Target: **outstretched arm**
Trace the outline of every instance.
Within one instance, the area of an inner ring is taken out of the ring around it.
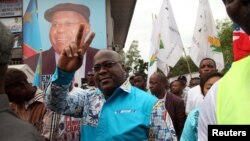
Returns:
[[[69,95],[69,88],[70,84],[73,79],[74,75],[74,72],[82,65],[83,57],[84,54],[91,43],[95,35],[96,34],[92,33],[91,34],[87,41],[80,48],[80,45],[82,38],[84,27],[85,26],[81,25],[80,26],[77,37],[76,36],[76,41],[71,43],[69,46],[65,47],[60,55],[58,66],[55,72],[52,77],[52,80],[50,84],[47,89],[45,98],[47,106],[52,110],[57,112],[61,114],[65,114],[70,115],[76,117],[80,117],[82,116],[83,108],[86,100],[86,95],[90,95],[90,92],[86,91],[78,91],[74,93],[77,93],[73,95]]]
[[[65,47],[60,55],[58,63],[58,68],[66,72],[73,72],[80,68],[82,64],[83,60],[83,57],[87,49],[90,45],[95,35],[96,34],[92,32],[87,40],[83,45],[84,46],[80,46],[82,39],[84,28],[85,27],[81,24],[79,28],[78,35],[77,33],[76,41],[71,43],[69,46]]]

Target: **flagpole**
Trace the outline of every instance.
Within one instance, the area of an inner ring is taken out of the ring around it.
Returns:
[[[39,85],[40,83],[40,88],[42,89],[41,77],[42,71],[42,48],[40,48],[40,54],[39,52],[40,58],[39,62],[40,64],[40,68],[39,66],[40,72],[40,78],[39,81],[40,79]]]
[[[183,50],[185,58],[187,65],[190,77],[191,78],[192,78],[190,65],[187,59],[187,57],[184,47]]]

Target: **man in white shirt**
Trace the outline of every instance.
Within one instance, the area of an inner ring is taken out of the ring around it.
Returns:
[[[200,108],[200,113],[198,125],[198,141],[208,141],[208,125],[215,124],[226,124],[230,125],[237,124],[250,124],[250,119],[249,92],[250,82],[249,84],[250,76],[250,55],[249,57],[250,51],[244,55],[240,57],[241,59],[233,63],[230,69],[219,82],[215,83],[209,91],[203,103]],[[250,36],[250,24],[249,20],[250,14],[250,0],[234,0],[226,1],[228,0],[223,0],[228,14],[231,19],[237,24]],[[238,50],[243,52],[246,51],[239,46]]]
[[[203,98],[204,96],[202,95],[200,85],[197,85],[189,90],[187,96],[186,111],[185,109],[186,113],[187,114],[194,109],[200,106],[203,100]],[[210,58],[206,58],[202,59],[199,66],[199,70],[200,76],[201,78],[205,76],[207,74],[213,71],[217,71],[216,66],[216,64],[214,60]]]

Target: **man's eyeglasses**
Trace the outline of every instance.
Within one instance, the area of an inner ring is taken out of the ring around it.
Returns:
[[[89,77],[94,76],[94,74],[88,74]]]
[[[116,64],[121,62],[107,61],[109,62],[105,62],[101,64],[98,64],[94,65],[93,70],[94,68],[94,72],[99,72],[103,66],[104,69],[108,69],[114,66]]]

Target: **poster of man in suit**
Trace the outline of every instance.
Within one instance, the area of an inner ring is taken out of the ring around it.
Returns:
[[[23,51],[24,57],[24,63],[28,64],[35,73],[38,62],[40,55],[41,66],[40,64],[42,74],[41,79],[43,83],[43,87],[46,88],[47,83],[50,78],[50,76],[54,73],[59,56],[64,47],[69,45],[71,41],[75,41],[76,35],[80,24],[84,24],[84,31],[82,41],[82,45],[90,32],[95,32],[96,36],[86,54],[84,57],[84,61],[82,67],[76,72],[75,77],[75,82],[81,85],[81,79],[84,78],[86,73],[92,69],[93,62],[93,58],[95,54],[99,49],[106,48],[107,43],[106,34],[106,22],[105,1],[95,0],[84,0],[86,1],[78,0],[45,0],[41,1],[29,0],[24,0],[24,22],[24,27],[23,31],[24,37]],[[35,13],[37,17],[37,26],[35,32],[30,33],[30,26],[25,27],[32,22],[36,21],[32,19],[33,13]],[[33,45],[37,48],[36,52],[34,54],[34,50]],[[37,10],[37,12],[33,12],[34,6]],[[33,43],[29,40],[35,40]],[[37,33],[40,33],[37,38]],[[36,40],[39,39],[40,37],[40,41]]]

